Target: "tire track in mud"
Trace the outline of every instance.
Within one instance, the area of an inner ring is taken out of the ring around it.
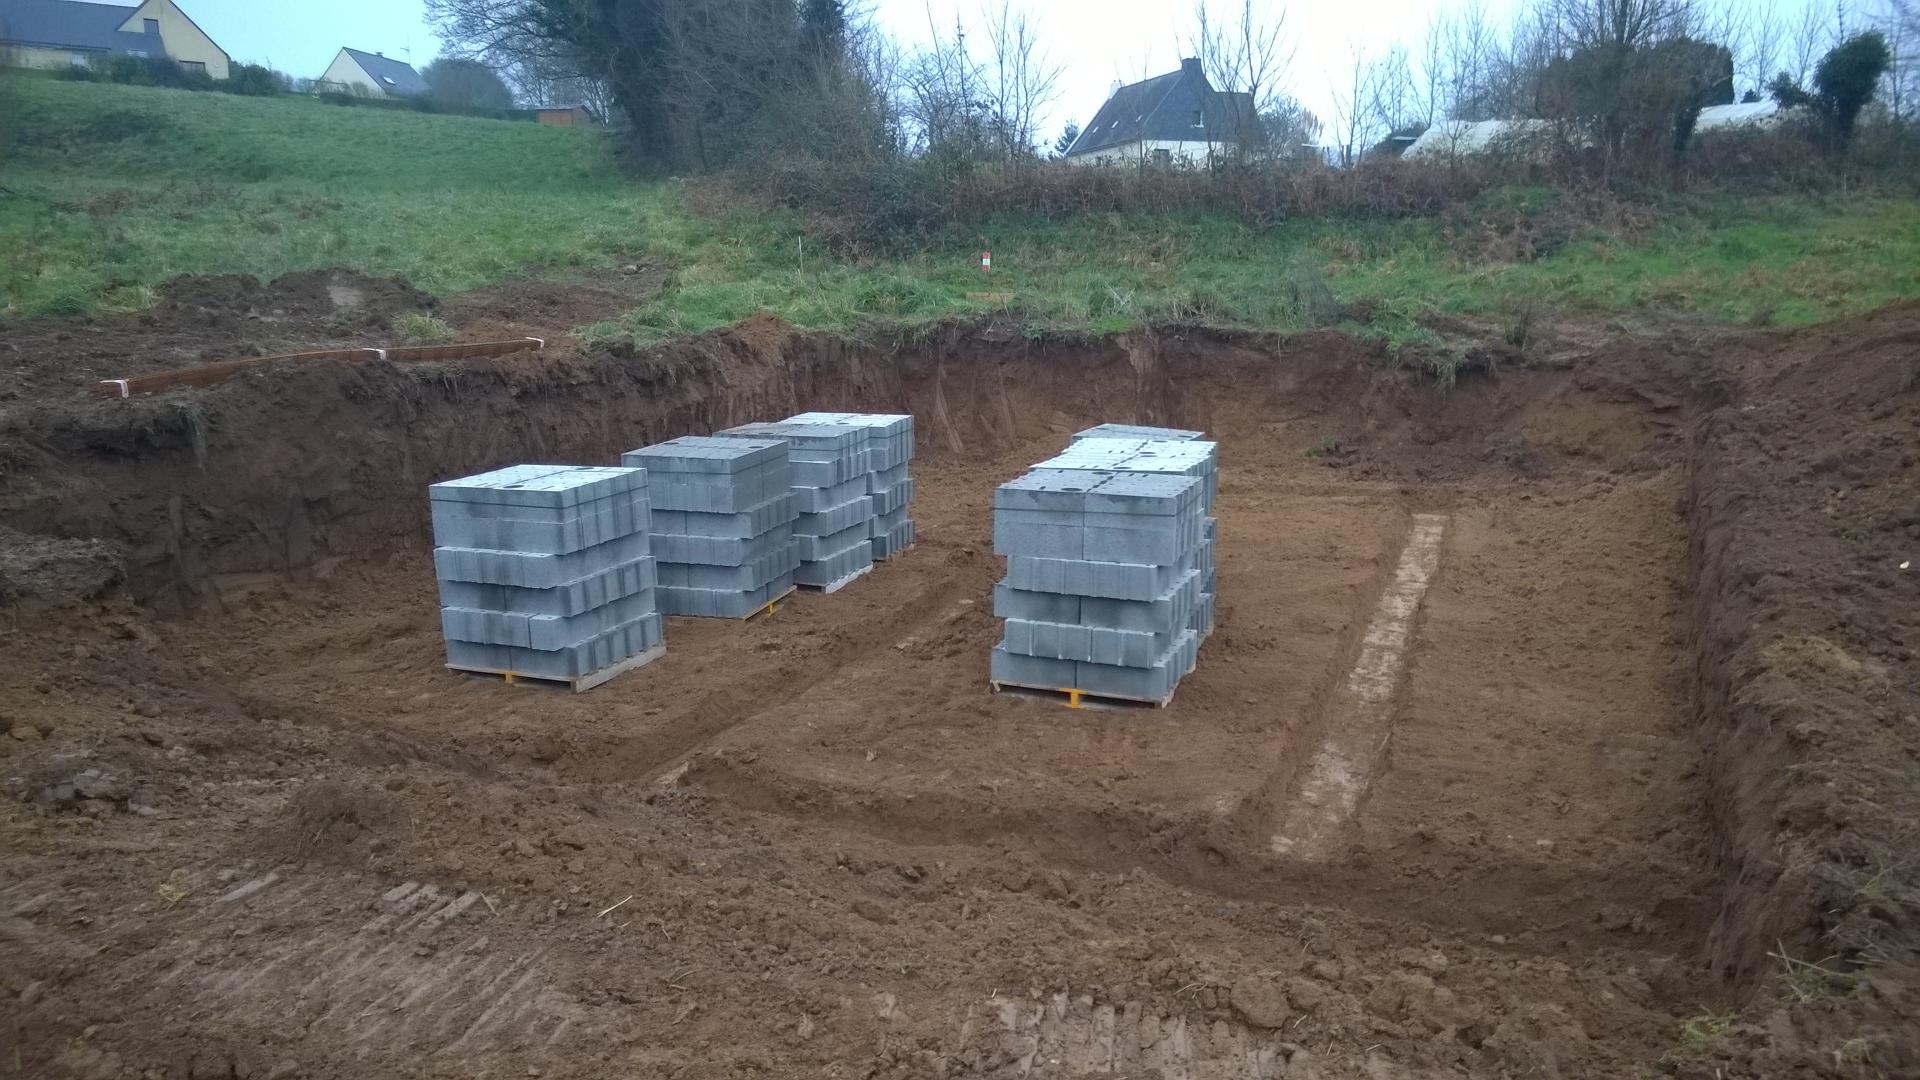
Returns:
[[[859,617],[865,609],[847,608],[848,615],[830,629],[834,639],[815,653],[765,672],[743,671],[723,687],[706,692],[684,710],[653,729],[612,746],[590,759],[568,761],[565,766],[592,779],[655,779],[674,770],[705,744],[773,709],[783,706],[838,675],[843,669],[897,642],[902,636],[945,613],[966,587],[965,574],[949,572],[917,590],[882,620]]]
[[[1611,910],[1644,908],[1645,886],[1609,867],[1513,859],[1489,864],[1481,852],[1460,850],[1461,861],[1474,865],[1474,894],[1465,895],[1439,887],[1414,891],[1392,865],[1345,865],[1279,857],[1265,849],[1265,834],[1248,835],[1229,817],[1209,814],[1182,818],[1148,808],[1067,806],[1041,802],[998,803],[935,791],[893,796],[799,778],[731,753],[694,755],[680,780],[743,811],[768,814],[802,824],[842,828],[908,847],[958,847],[995,857],[1017,850],[1060,868],[1121,876],[1140,868],[1176,887],[1247,903],[1335,908],[1388,922],[1412,921],[1474,935],[1509,932],[1517,922],[1553,931],[1555,942],[1540,946],[1545,954],[1559,955],[1561,945],[1657,953],[1687,946],[1683,925],[1649,927],[1642,937],[1627,942],[1596,917]],[[1429,845],[1424,854],[1431,859],[1449,854],[1443,845]],[[1499,898],[1480,905],[1471,896]]]

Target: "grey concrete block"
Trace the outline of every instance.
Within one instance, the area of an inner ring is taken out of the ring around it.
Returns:
[[[791,525],[797,516],[797,503],[790,490],[783,489],[779,494],[740,513],[728,514],[654,510],[652,531],[656,533],[739,538],[746,539],[763,534],[778,526]]]
[[[870,497],[864,495],[821,512],[800,513],[792,524],[795,536],[825,537],[842,533],[851,528],[867,526],[874,516]]]
[[[622,506],[568,522],[545,522],[482,518],[455,519],[436,521],[435,540],[439,546],[562,555],[632,535],[644,535],[648,530],[649,513],[645,503]]]
[[[672,563],[661,563],[660,584],[676,587],[737,591],[756,589],[783,575],[791,574],[799,562],[799,553],[794,545],[788,544],[739,566]]]
[[[995,647],[990,654],[990,678],[994,681],[1032,687],[1059,689],[1077,688],[1077,662],[1031,656],[1010,652],[1003,644]]]
[[[819,411],[800,413],[786,419],[783,424],[855,426],[865,428],[872,439],[895,438],[912,435],[914,429],[914,418],[909,414],[889,414]]]
[[[520,465],[430,485],[430,501],[469,502],[548,507],[567,507],[634,490],[646,486],[646,473],[639,469],[587,466],[549,465]]]
[[[904,506],[885,514],[877,513],[869,519],[870,531],[870,536],[880,536],[888,533],[897,528],[900,524],[909,520],[909,510]]]
[[[1164,594],[1152,601],[1123,600],[1104,597],[1081,597],[1080,614],[1076,621],[1083,624],[1132,631],[1169,633],[1189,625],[1191,614],[1201,595],[1201,577],[1198,571],[1188,571]]]
[[[915,543],[915,523],[910,519],[903,519],[882,533],[876,534],[869,539],[875,561],[888,559],[899,555]]]
[[[1182,677],[1193,669],[1198,646],[1196,635],[1187,630],[1153,665],[1145,668],[1088,663],[1076,663],[1075,678],[1078,688],[1091,693],[1142,700],[1160,700],[1172,693]]]
[[[1183,624],[1162,633],[1122,630],[1082,625],[1008,619],[1002,645],[1010,653],[1106,665],[1147,668],[1154,665],[1189,628]]]
[[[1073,559],[1054,559],[1009,555],[1007,584],[1018,589],[1120,599],[1151,601],[1163,595],[1176,584],[1187,568],[1146,564],[1126,564]]]
[[[1085,539],[1088,530],[1081,526],[1016,523],[1001,524],[996,522],[994,538],[994,554],[1011,557],[1020,556],[1061,560],[1080,560],[1086,558]]]
[[[794,535],[794,547],[802,564],[832,559],[836,555],[871,539],[867,521],[862,519],[840,532],[826,536]]]
[[[438,585],[442,607],[511,611],[537,615],[573,615],[655,586],[658,582],[658,569],[655,559],[646,556],[549,588],[532,588],[454,580],[441,580]]]
[[[530,588],[554,588],[648,555],[651,551],[647,533],[638,533],[563,555],[455,547],[438,547],[434,553],[436,574],[441,580],[462,581]]]
[[[859,476],[843,483],[822,487],[796,486],[792,489],[798,510],[801,514],[826,512],[866,495],[866,480],[864,476]]]
[[[1124,527],[1104,527],[1090,525],[1083,530],[1081,558],[1118,563],[1176,565],[1199,545],[1200,526],[1197,519],[1183,523],[1187,527],[1164,530]],[[1051,552],[1030,552],[1049,557]]]
[[[868,429],[853,426],[776,423],[752,423],[716,432],[716,436],[729,437],[780,439],[787,441],[793,448],[810,449],[842,450],[850,454],[864,450],[870,441]]]
[[[1115,423],[1103,423],[1076,433],[1072,437],[1073,441],[1094,438],[1118,438],[1181,441],[1205,439],[1205,432],[1199,431]]]
[[[544,650],[452,640],[447,641],[448,662],[456,667],[501,671],[548,678],[575,678],[595,672],[652,649],[664,641],[664,622],[657,612],[603,632],[587,641],[560,650]]]
[[[871,541],[863,538],[843,550],[822,559],[803,561],[795,571],[794,581],[798,584],[816,587],[825,587],[872,565]]]
[[[643,617],[657,610],[654,589],[645,589],[592,609],[566,616],[459,608],[442,608],[443,632],[448,639],[549,651],[570,648],[588,641],[609,630]]]
[[[671,587],[663,586],[658,593],[663,614],[694,617],[743,618],[763,608],[766,604],[790,591],[794,584],[791,571],[750,590],[735,590]]]
[[[644,468],[653,473],[735,474],[785,459],[790,448],[784,440],[770,439],[718,438],[707,436],[686,436],[626,452],[622,457],[623,466]]]
[[[791,526],[782,525],[756,537],[746,538],[693,536],[670,534],[652,535],[653,553],[662,563],[684,563],[726,566],[741,566],[788,547],[793,539]]]
[[[995,585],[993,615],[999,618],[1074,624],[1080,623],[1082,597],[1068,594],[1030,591],[1015,588],[1003,580]]]
[[[879,494],[910,481],[911,477],[909,465],[903,462],[890,467],[884,466],[875,467],[868,474],[868,494]]]
[[[915,496],[916,482],[910,478],[902,482],[870,496],[873,500],[874,512],[877,516],[907,510]]]

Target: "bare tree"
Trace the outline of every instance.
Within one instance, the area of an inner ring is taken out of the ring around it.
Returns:
[[[1744,18],[1738,24],[1738,33],[1728,40],[1735,47],[1737,75],[1750,90],[1762,90],[1780,71],[1783,46],[1787,33],[1787,27],[1776,0],[1765,1],[1737,9]]]
[[[1447,69],[1447,36],[1451,18],[1444,10],[1439,10],[1430,19],[1421,38],[1419,65],[1420,108],[1422,121],[1429,127],[1444,117],[1447,105],[1446,99]]]
[[[1286,33],[1286,10],[1281,4],[1256,5],[1253,0],[1242,0],[1238,10],[1223,18],[1214,14],[1209,0],[1197,0],[1193,13],[1194,28],[1184,43],[1187,52],[1199,59],[1208,81],[1217,92],[1248,95],[1253,104],[1253,115],[1232,114],[1233,131],[1225,134],[1244,149],[1260,141],[1260,117],[1274,112],[1286,103],[1281,81],[1295,54],[1295,45]]]
[[[1056,99],[1062,68],[1049,60],[1039,43],[1039,34],[1027,11],[1015,8],[1013,0],[1001,0],[1000,7],[985,12],[991,58],[986,73],[991,132],[999,146],[1001,155],[1008,160],[1026,160],[1036,156],[1039,114]]]
[[[1350,59],[1338,74],[1333,93],[1333,131],[1339,163],[1344,167],[1356,164],[1372,139],[1374,120],[1368,102],[1373,65],[1361,48],[1356,44],[1350,48]]]

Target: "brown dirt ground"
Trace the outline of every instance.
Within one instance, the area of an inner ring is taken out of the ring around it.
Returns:
[[[884,351],[803,336],[769,321],[641,355],[524,358],[421,369],[327,364],[143,402],[64,403],[7,419],[0,514],[41,537],[106,539],[124,553],[125,592],[6,608],[0,812],[0,1070],[47,1076],[1007,1076],[1252,1077],[1913,1075],[1916,791],[1915,572],[1892,569],[1915,548],[1916,308],[1810,332],[1629,344],[1434,391],[1335,334],[1258,341],[1189,334],[1042,345],[953,334]],[[674,619],[666,659],[579,697],[445,671],[419,487],[432,479],[524,458],[597,461],[665,435],[826,405],[910,407],[920,419],[920,545],[852,588],[743,624]],[[1101,418],[1201,425],[1222,440],[1220,629],[1167,710],[1085,711],[989,692],[992,487]],[[1391,736],[1338,859],[1309,862],[1270,854],[1268,827],[1318,741],[1417,511],[1450,521],[1393,700]],[[521,327],[518,296],[449,301],[461,325]],[[65,331],[45,327],[17,341],[25,364],[51,364]]]

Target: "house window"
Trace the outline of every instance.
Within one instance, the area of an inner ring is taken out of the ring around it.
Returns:
[[[1204,123],[1202,110],[1194,109],[1191,115],[1191,123],[1194,128],[1200,128],[1204,127]]]
[[[143,19],[143,30],[145,34],[158,36],[159,32],[159,21],[156,19]]]
[[[206,74],[206,63],[197,61],[186,61],[184,60],[179,62],[181,67],[190,74]]]
[[[1170,166],[1172,157],[1171,150],[1167,148],[1157,148],[1153,150],[1153,161],[1155,165],[1162,166]]]

